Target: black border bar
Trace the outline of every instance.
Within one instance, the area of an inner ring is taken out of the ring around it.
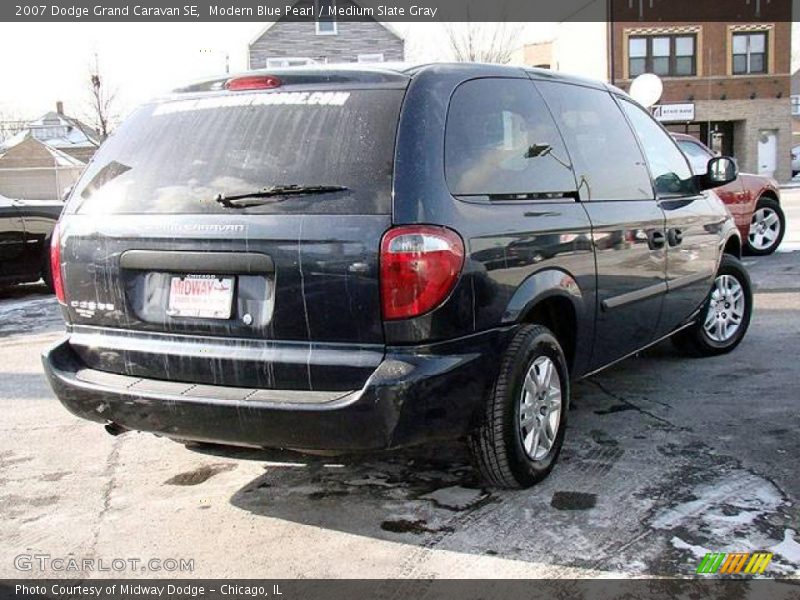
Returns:
[[[582,599],[633,600],[701,599],[706,600],[741,598],[752,600],[775,600],[797,598],[800,594],[800,580],[750,579],[723,579],[710,577],[695,579],[656,579],[456,580],[431,579],[293,580],[151,579],[94,579],[0,580],[0,598],[24,600],[181,600],[185,599],[202,600],[367,600],[372,598],[406,600],[497,600]]]
[[[643,22],[658,21],[678,23],[691,22],[791,22],[795,8],[800,8],[800,0],[336,0],[338,22],[374,20],[385,22],[596,22],[608,21]],[[280,20],[314,21],[324,15],[317,14],[326,5],[310,0],[3,0],[0,4],[0,21],[24,22],[268,22]]]

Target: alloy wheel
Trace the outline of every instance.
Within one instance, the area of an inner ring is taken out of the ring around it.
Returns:
[[[746,308],[744,291],[739,281],[731,275],[724,274],[717,277],[712,290],[709,304],[704,323],[704,329],[709,338],[718,343],[725,343],[734,337],[742,324]]]
[[[548,356],[539,356],[531,364],[525,376],[523,388],[520,395],[519,426],[520,439],[527,455],[531,460],[540,461],[546,458],[554,445],[561,419],[562,401],[561,380],[554,362]]]
[[[750,231],[748,236],[750,245],[756,250],[762,251],[771,247],[779,236],[781,227],[780,218],[776,211],[768,207],[763,207],[756,210],[753,214],[751,221]]]

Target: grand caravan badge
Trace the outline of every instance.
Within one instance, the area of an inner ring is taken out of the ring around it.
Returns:
[[[157,106],[153,112],[153,116],[158,116],[184,112],[246,106],[335,106],[340,107],[345,105],[350,97],[350,92],[276,92],[252,94],[217,96],[213,97],[169,102]]]

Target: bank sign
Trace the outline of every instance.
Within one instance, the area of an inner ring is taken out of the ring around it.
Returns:
[[[658,121],[667,122],[679,122],[693,121],[695,117],[695,105],[692,103],[684,103],[680,104],[676,104],[656,105],[652,107],[653,115]]]

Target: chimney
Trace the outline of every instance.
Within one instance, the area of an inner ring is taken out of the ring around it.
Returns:
[[[63,108],[63,102],[59,100],[59,101],[56,102],[56,110],[57,114],[62,116],[64,115]]]

